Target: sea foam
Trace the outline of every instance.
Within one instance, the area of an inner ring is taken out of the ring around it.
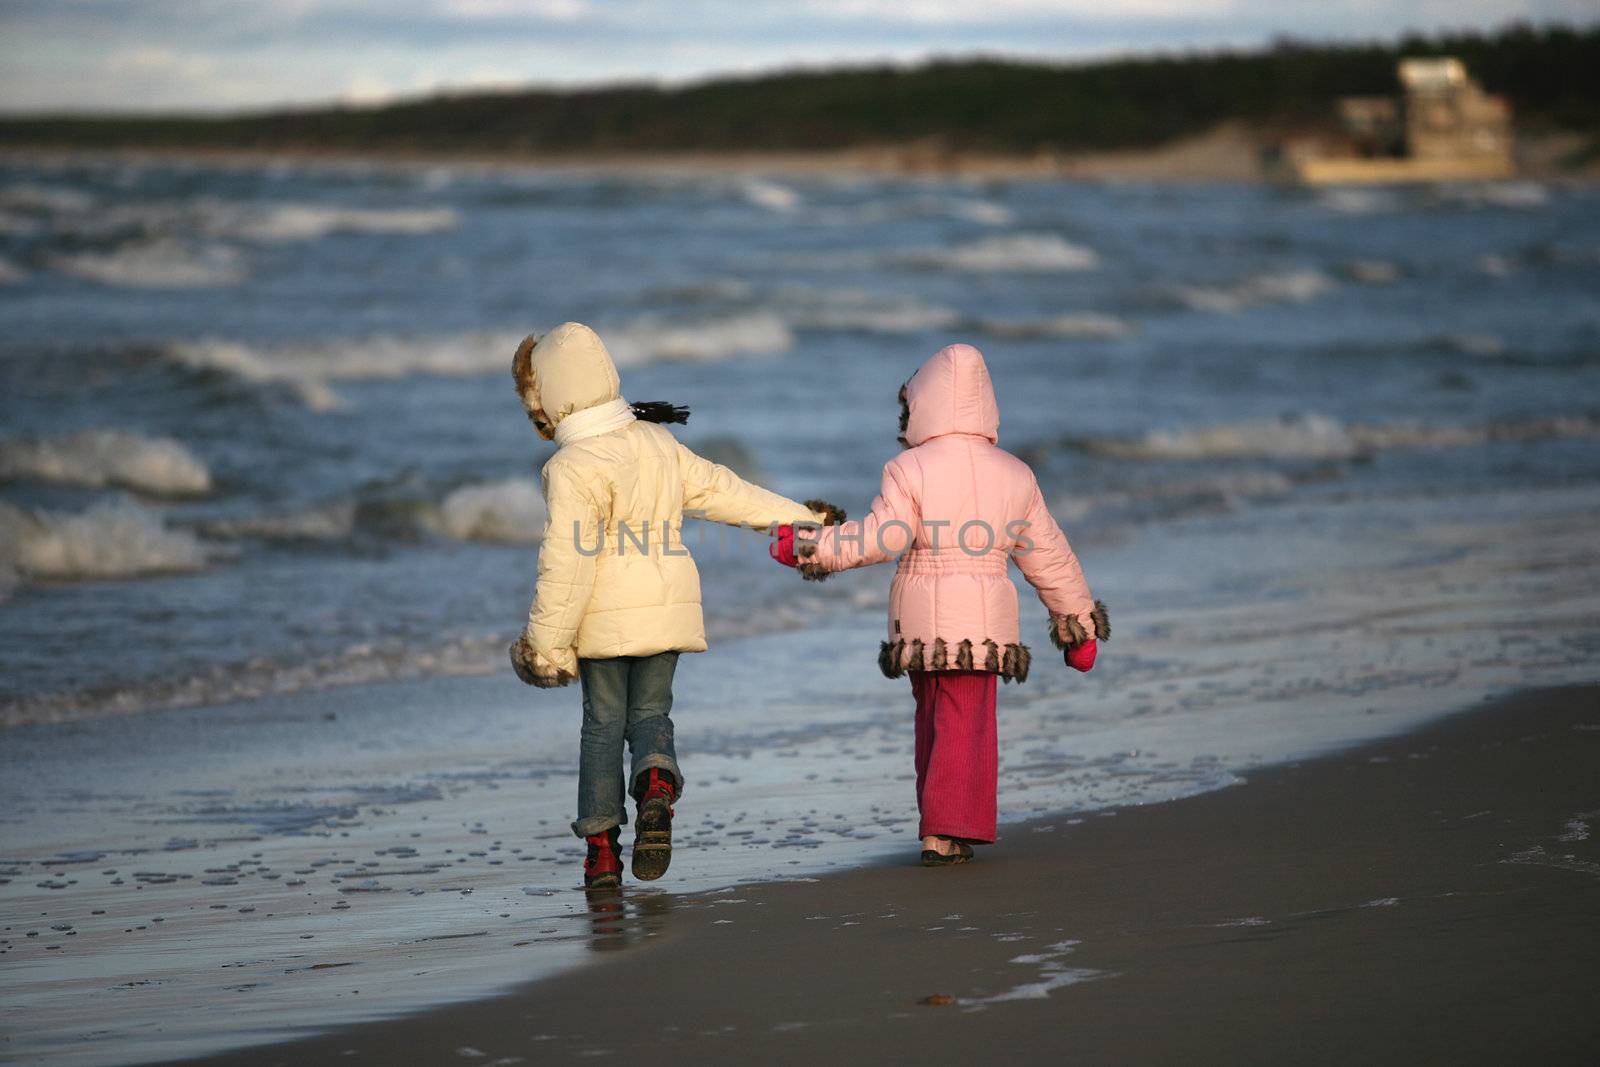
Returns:
[[[167,346],[162,355],[169,363],[190,370],[224,375],[250,384],[286,388],[312,410],[331,412],[345,403],[332,383],[392,380],[418,376],[457,377],[505,372],[522,333],[486,330],[460,334],[411,337],[385,335],[306,342],[268,347],[217,339],[178,342]],[[650,315],[619,326],[598,327],[618,365],[631,366],[670,361],[715,361],[745,355],[761,355],[786,351],[795,341],[782,317],[765,311],[674,320]]]
[[[464,486],[449,493],[440,504],[439,524],[443,532],[454,539],[507,544],[529,544],[541,540],[546,514],[544,500],[538,483],[528,478],[514,478],[496,482]]]
[[[890,261],[912,266],[982,273],[1040,273],[1089,270],[1099,266],[1099,256],[1092,248],[1070,242],[1054,234],[1016,233],[985,238],[948,247],[929,247],[890,255]]]
[[[1217,424],[1184,430],[1153,430],[1132,439],[1080,439],[1073,442],[1080,450],[1113,458],[1139,460],[1190,460],[1254,458],[1343,460],[1386,449],[1466,447],[1492,442],[1600,436],[1600,417],[1587,415],[1495,420],[1475,424],[1443,425],[1409,421],[1373,425],[1347,424],[1326,415],[1310,413],[1265,420]]]
[[[22,479],[93,488],[120,487],[155,495],[197,495],[209,492],[213,486],[212,474],[204,463],[180,443],[168,438],[153,438],[119,430],[93,429],[63,437],[0,441],[0,479]]]
[[[997,337],[1018,338],[1113,339],[1128,336],[1134,332],[1133,326],[1121,318],[1097,312],[1083,311],[1036,318],[1002,319],[984,319],[978,325],[984,332]]]
[[[190,532],[168,528],[156,513],[130,501],[105,501],[76,514],[30,511],[0,502],[0,570],[9,570],[30,578],[54,580],[103,580],[200,570],[209,560],[204,547]]]
[[[1334,282],[1326,275],[1316,270],[1287,270],[1253,275],[1228,285],[1179,287],[1174,293],[1179,303],[1194,310],[1223,313],[1235,312],[1247,307],[1275,303],[1303,303],[1322,295],[1334,288]]]
[[[109,251],[54,254],[46,262],[56,271],[105,285],[132,288],[168,289],[225,287],[240,284],[248,274],[242,257],[235,249],[214,243],[192,244],[167,238],[126,242]]]

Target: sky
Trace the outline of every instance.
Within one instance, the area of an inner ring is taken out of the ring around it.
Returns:
[[[1072,60],[1128,53],[1266,44],[1275,38],[1391,38],[1405,31],[1497,27],[1514,20],[1590,24],[1600,20],[1600,0],[901,0],[159,0],[0,0],[0,111],[224,111],[331,102],[369,104],[444,90],[601,84],[622,81],[682,82],[722,74],[982,53]]]

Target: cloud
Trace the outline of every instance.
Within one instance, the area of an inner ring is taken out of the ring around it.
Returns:
[[[913,23],[979,23],[1021,18],[1041,20],[1060,19],[1115,21],[1158,19],[1183,20],[1208,20],[1226,16],[1242,7],[1236,0],[1117,0],[1111,4],[1101,0],[987,0],[981,3],[970,0],[919,0],[913,4],[889,0],[809,0],[800,6],[822,17],[846,19],[902,20]]]
[[[584,0],[446,0],[439,6],[444,16],[469,19],[518,17],[545,20],[570,21],[592,13],[592,7]]]

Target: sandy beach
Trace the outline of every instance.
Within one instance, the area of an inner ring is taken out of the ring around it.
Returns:
[[[1592,834],[1600,803],[1600,689],[1579,687],[1530,692],[1451,717],[1421,732],[1250,775],[1246,784],[1188,800],[1006,827],[1003,840],[968,867],[928,872],[904,860],[814,880],[685,897],[633,888],[591,899],[590,967],[498,998],[199,1062],[238,1065],[429,1062],[523,1063],[660,1058],[662,1062],[976,1062],[1001,1050],[1011,1062],[1162,1063],[1181,1062],[1592,1063],[1600,1052],[1600,1007],[1592,980],[1600,961],[1600,848]]]
[[[988,181],[974,176],[588,172],[430,162],[0,158],[0,274],[13,333],[0,355],[0,993],[0,1057],[53,1067],[103,1067],[184,1059],[316,1056],[532,1061],[680,1046],[702,1058],[972,1058],[975,1045],[1110,1059],[1286,1057],[1286,1050],[1413,1060],[1461,1046],[1488,1060],[1502,1032],[1557,1061],[1593,1038],[1572,1006],[1593,943],[1590,773],[1593,695],[1574,693],[1425,729],[1494,695],[1593,683],[1600,610],[1600,419],[1590,408],[1600,256],[1593,188],[1568,182],[1313,192],[1247,182]],[[1035,672],[999,699],[1001,844],[974,867],[927,876],[915,866],[911,699],[878,671],[890,575],[864,570],[807,586],[770,561],[765,537],[694,528],[711,652],[680,663],[673,716],[690,789],[678,809],[680,856],[665,879],[589,906],[572,833],[579,693],[530,691],[507,670],[506,649],[526,615],[545,513],[536,472],[546,458],[509,387],[506,360],[523,333],[570,317],[596,325],[622,363],[628,395],[693,405],[683,443],[796,500],[821,495],[861,514],[895,448],[897,390],[921,358],[957,337],[982,347],[1002,394],[1003,446],[1028,462],[1118,628],[1088,676],[1043,653],[1043,612],[1018,588]],[[1448,748],[1475,722],[1499,748]]]

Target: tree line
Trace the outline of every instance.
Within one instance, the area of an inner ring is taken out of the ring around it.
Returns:
[[[1599,23],[1587,28],[1514,26],[1492,33],[1453,33],[1368,43],[1318,43],[1284,40],[1262,50],[1171,54],[1067,64],[988,58],[943,59],[912,67],[879,66],[719,78],[675,89],[643,84],[565,91],[541,90],[447,94],[371,108],[328,107],[230,115],[58,116],[0,118],[0,145],[449,152],[535,155],[664,151],[806,151],[933,142],[950,150],[1022,153],[1147,147],[1233,120],[1286,129],[1327,122],[1337,96],[1395,93],[1397,60],[1406,56],[1456,55],[1488,90],[1508,96],[1522,126],[1600,131],[1600,27]]]

